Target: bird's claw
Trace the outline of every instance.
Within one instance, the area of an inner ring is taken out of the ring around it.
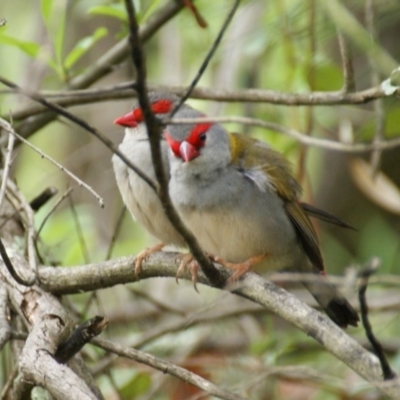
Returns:
[[[134,266],[134,271],[136,279],[139,279],[139,276],[142,270],[142,263],[146,260],[148,256],[155,252],[157,252],[161,250],[166,245],[163,243],[159,243],[142,251],[138,253],[135,259]]]
[[[229,269],[233,269],[234,271],[227,281],[227,285],[235,283],[244,275],[251,270],[252,267],[262,261],[268,254],[263,254],[261,255],[252,257],[243,262],[239,263],[228,262],[219,257],[214,257],[214,261],[224,266]]]
[[[189,271],[193,285],[195,290],[199,293],[198,288],[197,290],[198,273],[199,265],[197,261],[196,261],[191,253],[187,254],[181,255],[178,255],[177,259],[181,258],[177,272],[175,278],[177,283],[179,284],[179,278],[184,271]]]

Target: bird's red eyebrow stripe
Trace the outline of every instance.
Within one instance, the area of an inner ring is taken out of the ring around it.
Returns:
[[[165,99],[161,99],[153,103],[151,106],[153,113],[158,114],[165,114],[171,111],[172,106],[172,102],[169,100]],[[144,118],[142,110],[140,107],[137,108],[133,110],[134,120],[138,123],[143,122]]]
[[[205,132],[207,132],[212,125],[212,123],[200,123],[196,125],[195,126],[191,131],[188,139],[189,143],[191,139],[195,141],[198,139],[199,135]]]

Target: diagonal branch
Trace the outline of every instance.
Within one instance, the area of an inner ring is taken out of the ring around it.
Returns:
[[[138,93],[138,98],[140,106],[142,110],[149,138],[152,160],[156,177],[159,185],[157,192],[166,214],[169,219],[175,228],[182,236],[185,240],[191,252],[199,263],[203,271],[212,284],[217,287],[223,287],[224,281],[209,259],[198,244],[196,239],[192,233],[186,228],[172,205],[168,191],[168,184],[162,161],[160,140],[161,134],[161,126],[155,117],[151,109],[147,95],[146,84],[146,69],[144,56],[139,35],[139,28],[135,16],[134,4],[129,0],[125,0],[125,6],[128,14],[130,33],[129,40],[131,47],[131,55],[137,74],[136,88]]]
[[[223,389],[217,386],[198,375],[188,370],[144,352],[133,348],[127,348],[115,343],[106,340],[98,339],[94,339],[91,343],[105,350],[116,354],[120,356],[132,359],[140,363],[151,366],[151,367],[176,377],[201,389],[211,395],[226,400],[246,400],[246,398]]]
[[[14,90],[14,91],[22,94],[43,105],[49,109],[56,112],[56,113],[65,117],[90,133],[98,139],[115,154],[116,154],[131,168],[152,188],[156,191],[156,187],[153,181],[142,171],[129,160],[124,154],[119,151],[117,146],[110,140],[96,129],[88,124],[87,122],[54,103],[48,101],[38,94],[27,92],[12,82],[0,76],[0,82]]]
[[[109,73],[113,71],[115,66],[124,60],[129,55],[129,47],[127,38],[124,38],[95,62],[89,69],[69,82],[69,88],[74,89],[80,89],[88,87]],[[171,1],[158,11],[147,23],[143,25],[140,31],[140,35],[143,41],[145,41],[152,37],[154,33],[177,14],[184,6],[181,1]],[[56,118],[58,114],[47,112],[29,121],[29,123],[23,126],[17,128],[24,137],[28,137],[35,132]]]
[[[235,0],[234,4],[228,15],[225,20],[212,46],[199,69],[199,70],[195,78],[194,78],[186,92],[172,111],[170,117],[172,118],[175,114],[189,97],[194,89],[197,85],[203,74],[207,68],[211,60],[219,46],[222,39],[227,29],[235,14],[240,3],[240,0]]]

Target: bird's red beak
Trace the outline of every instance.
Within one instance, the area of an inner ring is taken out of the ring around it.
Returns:
[[[193,145],[186,141],[184,141],[180,144],[179,149],[179,153],[182,159],[186,162],[190,161],[200,155],[198,151]]]
[[[138,123],[137,122],[137,118],[132,110],[129,113],[114,120],[114,124],[115,124],[126,127],[137,127]]]

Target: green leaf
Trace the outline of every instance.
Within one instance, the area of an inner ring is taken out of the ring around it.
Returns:
[[[0,34],[0,43],[8,45],[15,47],[19,49],[28,55],[33,58],[35,58],[40,50],[40,45],[34,42],[20,40],[14,37],[4,34]]]
[[[50,19],[53,6],[53,0],[41,0],[41,13],[43,18],[46,23],[47,25]]]
[[[149,6],[147,8],[143,14],[143,15],[140,22],[143,23],[148,18],[149,18],[158,6],[159,4],[159,0],[153,0]]]
[[[54,43],[55,53],[57,62],[61,67],[62,63],[62,52],[64,44],[65,26],[67,10],[67,0],[62,4],[58,3],[55,11],[52,17],[57,21],[58,21],[55,27],[53,23],[53,28],[55,28],[55,38]]]
[[[104,5],[91,7],[88,12],[89,14],[96,15],[104,15],[113,17],[123,21],[127,21],[127,15],[125,9],[125,8],[122,3],[118,3],[116,4]]]
[[[100,27],[90,36],[81,39],[74,47],[70,52],[65,59],[64,64],[64,68],[68,70],[99,40],[108,34],[108,30],[104,27]]]
[[[149,375],[143,373],[139,373],[127,383],[120,389],[120,394],[123,399],[130,399],[135,398],[147,392],[151,386],[151,379]]]

